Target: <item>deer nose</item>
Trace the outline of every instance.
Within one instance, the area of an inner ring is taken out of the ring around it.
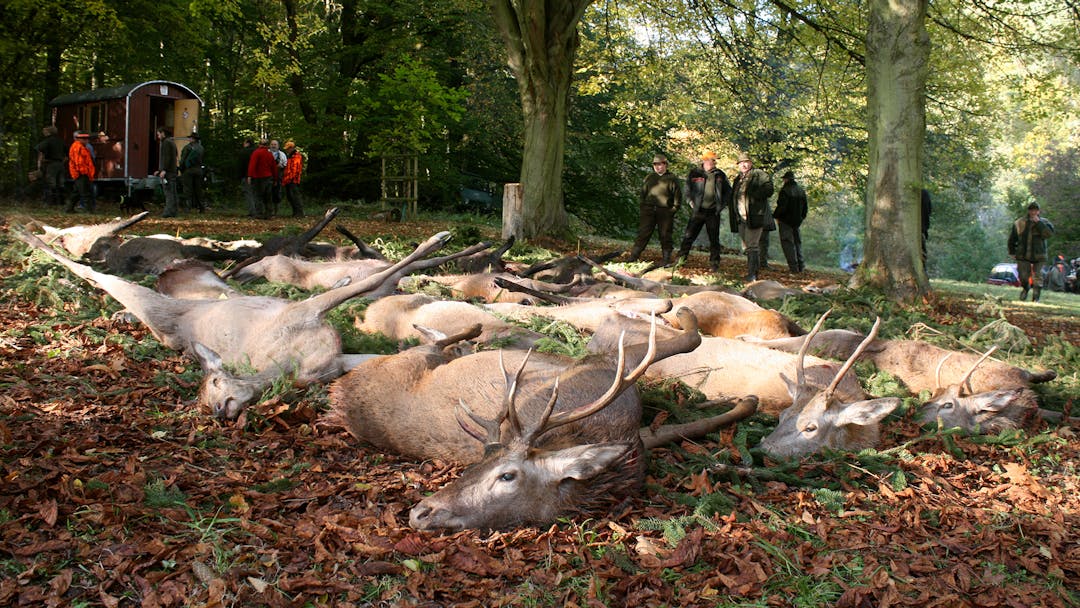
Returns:
[[[410,527],[417,529],[426,529],[430,523],[430,517],[433,511],[431,507],[422,502],[411,509],[410,514]]]

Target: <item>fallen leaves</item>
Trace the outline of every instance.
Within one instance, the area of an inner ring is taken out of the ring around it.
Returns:
[[[740,485],[698,463],[722,447],[706,441],[654,451],[650,485],[616,514],[599,513],[546,527],[440,536],[408,529],[408,508],[460,472],[443,462],[416,463],[354,444],[340,429],[320,423],[317,400],[272,399],[250,413],[246,423],[224,424],[192,411],[182,392],[194,390],[189,362],[176,353],[136,360],[127,354],[118,339],[151,340],[141,327],[98,320],[77,325],[60,320],[37,341],[26,338],[47,314],[26,302],[0,304],[0,384],[0,558],[11,575],[0,578],[0,605],[191,606],[397,605],[406,606],[696,606],[739,602],[786,606],[800,582],[822,586],[835,606],[1067,605],[1065,592],[1080,575],[1080,484],[1075,471],[1080,448],[1067,428],[1032,452],[956,439],[959,456],[932,440],[901,467],[909,485],[897,489],[890,479],[849,479],[836,508],[825,507],[812,491],[775,480]],[[920,433],[906,420],[889,430],[894,444]],[[158,486],[178,502],[156,507],[147,495]],[[795,475],[837,475],[809,461]],[[646,521],[687,522],[672,532],[642,525]],[[702,507],[716,495],[733,506],[714,512]],[[93,340],[88,327],[113,338]]]

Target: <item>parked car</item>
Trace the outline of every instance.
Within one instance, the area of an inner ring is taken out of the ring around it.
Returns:
[[[477,175],[462,173],[462,184],[459,190],[459,205],[461,209],[471,212],[494,214],[501,212],[502,206],[501,201],[496,198],[498,187],[496,183]]]
[[[993,267],[987,279],[987,283],[997,285],[1001,285],[1020,286],[1020,282],[1016,263],[999,263]]]

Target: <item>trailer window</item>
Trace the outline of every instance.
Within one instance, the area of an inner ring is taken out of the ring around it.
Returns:
[[[83,129],[92,133],[107,131],[107,119],[106,104],[103,102],[99,103],[93,103],[85,105],[82,109],[80,120]]]

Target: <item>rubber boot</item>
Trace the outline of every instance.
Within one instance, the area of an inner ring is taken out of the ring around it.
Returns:
[[[1041,287],[1035,286],[1033,290],[1032,302],[1039,302],[1040,297],[1041,293]]]
[[[746,255],[747,257],[747,275],[745,279],[745,282],[749,283],[757,280],[758,265],[760,257],[759,252],[755,250],[756,251],[748,251]]]
[[[1019,298],[1020,301],[1025,301],[1027,297],[1028,293],[1028,288],[1023,288]]]

